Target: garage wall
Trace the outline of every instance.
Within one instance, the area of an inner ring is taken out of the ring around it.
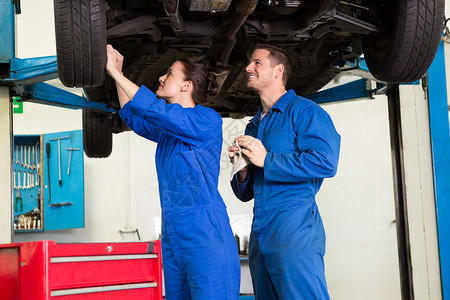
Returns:
[[[386,97],[379,96],[375,99],[323,105],[325,109],[329,112],[342,139],[342,144],[339,169],[335,178],[326,180],[317,198],[327,234],[326,269],[330,293],[333,299],[400,299],[400,293],[395,224],[394,204]],[[15,235],[15,241],[40,240],[47,239],[63,242],[133,241],[137,239],[136,233],[120,233],[120,230],[138,229],[142,240],[155,239],[155,218],[159,217],[160,211],[154,159],[155,145],[131,132],[115,135],[113,153],[108,159],[92,159],[85,157],[85,186],[86,228],[33,234],[21,233]],[[52,0],[21,0],[22,14],[17,17],[17,56],[22,58],[55,55],[55,47],[53,29]],[[81,111],[65,109],[25,102],[23,115],[14,115],[14,134],[37,134],[81,129]],[[224,119],[224,143],[219,188],[231,215],[250,215],[253,203],[242,203],[234,197],[229,185],[230,167],[225,149],[235,136],[242,133],[248,119],[238,120]],[[58,80],[53,80],[52,84],[59,86]]]

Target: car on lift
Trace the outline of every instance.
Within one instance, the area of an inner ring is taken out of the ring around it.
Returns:
[[[106,55],[106,43],[111,44],[125,56],[123,73],[135,83],[156,90],[159,76],[163,75],[174,60],[182,56],[190,56],[203,61],[216,76],[219,84],[219,94],[206,103],[224,117],[240,118],[255,114],[260,104],[257,94],[247,89],[245,69],[251,49],[259,42],[273,42],[284,48],[292,57],[294,64],[293,72],[287,84],[287,89],[293,89],[297,94],[306,96],[317,91],[343,71],[348,62],[354,63],[362,54],[371,73],[376,80],[384,82],[411,82],[419,79],[425,74],[437,51],[444,22],[444,0],[238,0],[58,0],[54,0],[58,71],[59,77],[63,84],[69,87],[82,87],[88,100],[105,103],[112,108],[120,109],[114,83],[105,73]],[[112,149],[112,134],[128,130],[117,114],[108,114],[96,111],[83,110],[84,151],[88,157],[108,157]]]

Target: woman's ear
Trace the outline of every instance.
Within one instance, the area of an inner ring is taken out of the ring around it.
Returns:
[[[184,92],[186,92],[192,90],[193,85],[192,82],[193,81],[185,81],[182,86],[182,87],[181,91]]]

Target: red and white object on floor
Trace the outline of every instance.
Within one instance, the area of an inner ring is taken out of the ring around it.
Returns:
[[[120,243],[96,243],[60,244],[53,241],[43,241],[0,244],[0,299],[16,300],[100,300],[107,299],[122,300],[139,299],[162,300],[162,278],[161,249],[160,240],[146,242]]]

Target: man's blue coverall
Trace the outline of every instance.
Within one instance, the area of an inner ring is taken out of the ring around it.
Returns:
[[[122,107],[119,113],[128,126],[139,135],[158,143],[156,153],[156,164],[162,213],[162,246],[166,299],[228,299],[239,299],[240,265],[236,241],[232,232],[225,205],[217,189],[220,166],[220,157],[222,145],[222,120],[219,114],[212,109],[197,105],[193,108],[184,108],[178,104],[168,104],[146,88],[142,86],[132,100]]]
[[[249,263],[256,299],[293,299],[298,300],[329,299],[324,272],[325,234],[321,218],[315,200],[315,196],[325,178],[334,176],[337,170],[340,142],[340,136],[336,131],[329,115],[318,105],[307,99],[297,96],[292,89],[284,94],[261,120],[261,109],[247,126],[245,134],[261,140],[267,151],[263,169],[250,164],[245,182],[239,183],[236,174],[232,181],[232,188],[237,197],[243,201],[248,201],[254,198],[254,214],[249,246]]]

